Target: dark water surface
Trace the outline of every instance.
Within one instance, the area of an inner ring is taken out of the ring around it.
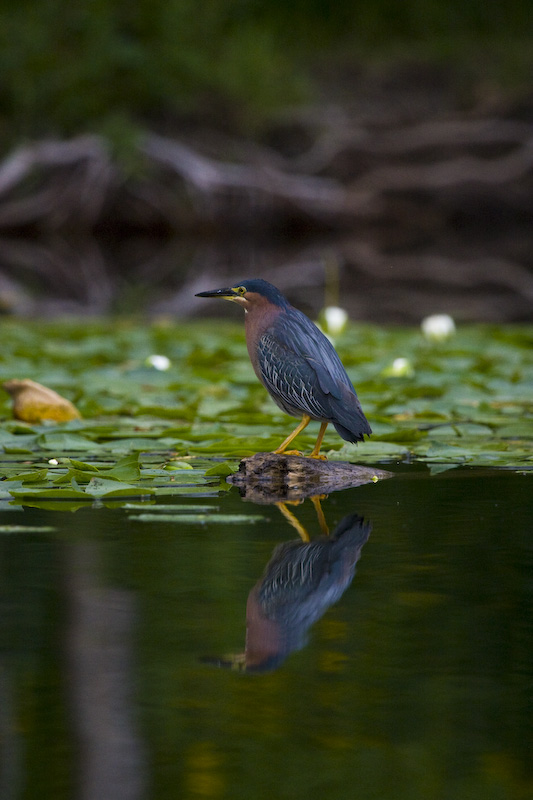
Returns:
[[[0,523],[54,527],[51,531],[0,535],[0,792],[1,800],[83,798],[303,798],[340,799],[465,798],[523,800],[533,797],[533,474],[457,469],[431,477],[424,467],[395,466],[396,478],[331,495],[321,506],[337,541],[325,545],[311,501],[291,509],[319,546],[308,550],[278,508],[244,503],[235,489],[219,498],[191,498],[181,502],[210,505],[224,514],[261,514],[265,520],[251,524],[184,524],[135,521],[123,509],[87,508],[73,512],[3,510]],[[245,653],[247,602],[250,632]],[[279,544],[292,541],[294,545],[275,551]]]

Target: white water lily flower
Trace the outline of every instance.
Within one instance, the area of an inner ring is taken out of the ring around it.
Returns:
[[[332,336],[338,335],[344,331],[348,320],[348,314],[345,309],[335,306],[327,306],[323,312],[323,318],[324,332]]]
[[[456,327],[453,318],[447,314],[435,314],[424,318],[421,324],[421,328],[426,338],[435,341],[443,341],[449,338],[455,333]]]
[[[414,369],[409,359],[402,357],[397,357],[393,362],[391,366],[385,371],[387,375],[395,377],[409,377],[414,375]]]
[[[171,364],[170,359],[163,355],[154,354],[149,356],[146,360],[147,365],[151,366],[160,371],[164,371],[168,370]]]

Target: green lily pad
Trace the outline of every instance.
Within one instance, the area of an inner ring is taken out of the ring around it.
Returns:
[[[443,426],[434,428],[431,432],[432,437],[440,437],[444,438],[463,437],[480,436],[487,437],[492,436],[492,429],[486,425],[470,423],[459,423],[455,424]]]
[[[37,483],[42,482],[46,480],[48,475],[48,469],[33,470],[35,471],[25,472],[19,473],[17,477],[23,484],[30,483]]]
[[[98,449],[97,445],[92,441],[85,437],[75,433],[57,431],[43,434],[37,438],[37,443],[41,449],[60,452],[94,451]]]
[[[139,457],[139,453],[137,452],[124,457],[119,460],[114,467],[105,472],[105,478],[115,478],[122,481],[134,481],[140,479]]]
[[[140,493],[138,485],[125,483],[118,480],[99,477],[92,477],[86,488],[86,493],[93,497],[100,497],[112,493],[128,491],[130,495]]]
[[[147,496],[154,494],[155,492],[154,488],[142,486],[138,484],[129,486],[127,484],[119,485],[119,487],[98,495],[100,497],[106,500],[109,500],[117,498],[127,498]]]
[[[85,472],[97,472],[99,471],[98,467],[91,463],[83,462],[76,460],[72,459],[68,459],[68,461],[73,468],[80,471]]]
[[[19,490],[13,490],[9,493],[16,499],[23,499],[28,498],[44,500],[49,500],[82,499],[88,501],[94,500],[91,496],[82,491],[74,489],[70,489],[46,488],[47,489],[26,487]]]
[[[238,465],[225,462],[216,465],[205,471],[205,476],[217,476],[226,477],[236,472],[238,468]]]

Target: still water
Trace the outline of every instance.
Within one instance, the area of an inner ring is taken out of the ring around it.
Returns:
[[[0,536],[0,795],[3,800],[34,798],[109,800],[185,798],[316,798],[321,800],[447,798],[526,800],[533,797],[533,536],[533,474],[456,469],[430,477],[424,466],[397,465],[392,479],[333,494],[321,504],[332,538],[323,540],[316,508],[310,501],[289,508],[312,538],[307,545],[277,507],[245,503],[235,488],[219,497],[180,499],[180,503],[208,505],[221,514],[259,515],[255,522],[206,525],[144,521],[123,509],[90,508],[71,512],[2,510],[0,523],[32,525],[42,530]]]

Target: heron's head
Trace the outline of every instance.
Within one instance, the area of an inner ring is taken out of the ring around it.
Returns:
[[[195,295],[199,297],[219,297],[236,303],[242,306],[246,312],[252,311],[255,309],[263,309],[269,306],[276,306],[280,308],[286,308],[289,304],[287,300],[277,288],[265,280],[259,279],[250,279],[241,282],[233,287],[223,288],[201,292]]]

